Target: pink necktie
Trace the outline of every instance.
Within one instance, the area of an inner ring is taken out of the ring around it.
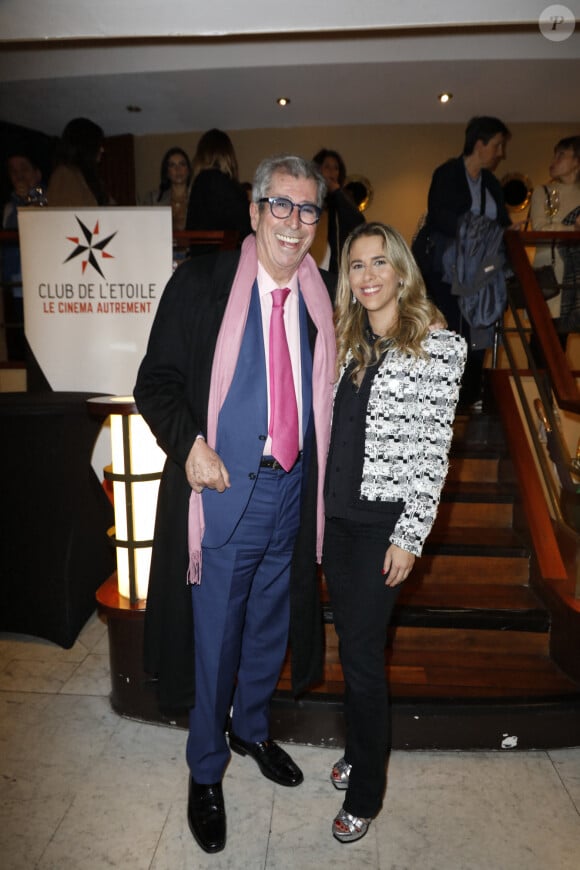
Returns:
[[[272,455],[286,471],[290,470],[296,461],[299,443],[298,414],[291,362],[284,322],[284,303],[291,290],[287,288],[272,290],[273,304],[270,323],[269,346],[270,391],[270,419],[269,434],[272,440]]]

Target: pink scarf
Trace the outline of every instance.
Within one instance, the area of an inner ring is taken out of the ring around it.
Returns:
[[[335,373],[336,346],[332,318],[332,308],[326,287],[311,256],[307,255],[300,264],[298,271],[299,285],[309,314],[318,331],[313,360],[313,406],[318,462],[316,559],[321,562],[324,527],[324,502],[323,497],[324,475],[330,436],[331,414]],[[245,329],[250,303],[252,289],[257,273],[258,263],[255,236],[248,236],[242,246],[240,260],[219,332],[213,361],[208,406],[207,444],[215,450],[219,413],[232,382]],[[189,556],[188,582],[196,584],[201,583],[202,551],[201,544],[205,528],[202,497],[192,490],[190,497],[188,522]]]

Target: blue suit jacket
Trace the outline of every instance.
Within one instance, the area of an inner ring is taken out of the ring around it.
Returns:
[[[232,534],[253,492],[268,430],[267,381],[261,311],[258,288],[254,282],[246,327],[232,383],[219,415],[216,444],[216,451],[230,473],[231,488],[222,493],[207,489],[202,494],[205,519],[203,546],[213,548],[222,546]],[[307,470],[312,422],[312,358],[308,338],[306,306],[300,296],[300,318],[303,421],[304,442],[306,450],[302,465]]]

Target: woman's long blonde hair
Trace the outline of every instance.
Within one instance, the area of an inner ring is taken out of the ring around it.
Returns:
[[[238,165],[233,145],[228,135],[224,131],[214,128],[203,134],[198,143],[192,162],[192,179],[194,180],[201,171],[208,169],[217,169],[234,180],[238,182]]]
[[[398,232],[390,226],[379,222],[373,222],[360,225],[353,230],[346,240],[342,251],[334,317],[338,352],[337,364],[339,373],[350,353],[356,364],[352,374],[353,379],[363,369],[377,362],[388,344],[404,352],[408,352],[418,356],[424,356],[422,343],[433,324],[443,328],[447,324],[442,314],[428,298],[421,273],[406,242]],[[396,324],[391,334],[377,339],[372,345],[368,343],[367,332],[368,321],[366,311],[352,294],[349,279],[350,255],[352,246],[360,237],[377,236],[383,240],[385,258],[395,271],[402,283],[397,301],[398,315]]]

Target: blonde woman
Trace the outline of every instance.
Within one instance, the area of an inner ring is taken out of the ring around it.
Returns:
[[[238,165],[232,142],[226,133],[217,129],[212,129],[203,134],[198,144],[192,163],[192,174],[193,180],[187,212],[186,230],[238,230],[240,243],[251,231],[248,198],[238,179]]]
[[[424,282],[405,240],[392,228],[379,222],[358,226],[346,240],[341,260],[335,317],[339,368],[325,486],[326,525],[323,563],[331,599],[345,682],[346,746],[344,756],[333,767],[330,778],[335,788],[347,790],[344,804],[332,824],[333,837],[346,844],[365,836],[372,818],[380,811],[385,786],[388,737],[388,708],[384,653],[387,629],[401,583],[409,576],[433,523],[446,474],[454,415],[466,356],[465,339],[445,329],[443,316],[427,298]]]

